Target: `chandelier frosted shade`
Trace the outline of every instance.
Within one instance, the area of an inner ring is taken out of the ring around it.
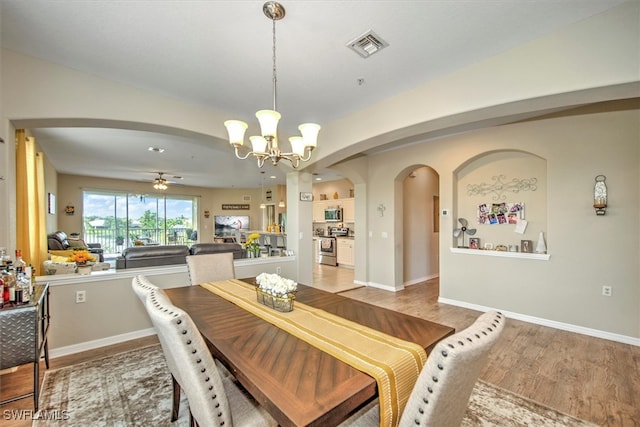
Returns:
[[[247,123],[237,120],[228,120],[224,122],[224,124],[227,130],[229,137],[229,141],[231,145],[237,145],[242,146],[244,142],[244,135],[248,127]]]
[[[256,118],[259,120],[261,131],[262,136],[266,138],[269,137],[276,137],[277,133],[277,126],[281,116],[277,111],[271,110],[261,110],[256,112]]]
[[[266,155],[268,154],[268,150],[267,149],[268,143],[266,139],[264,137],[260,136],[252,136],[248,139],[250,139],[252,146],[252,152],[258,154],[262,154]]]
[[[313,123],[306,123],[299,126],[299,131],[301,132],[305,147],[313,150],[317,145],[317,137],[321,127],[320,125]]]

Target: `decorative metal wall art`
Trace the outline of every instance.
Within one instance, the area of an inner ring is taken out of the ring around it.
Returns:
[[[505,192],[518,193],[522,191],[537,191],[537,178],[519,179],[514,177],[511,181],[505,182],[506,176],[501,174],[492,177],[493,183],[467,184],[467,195],[472,196],[479,195],[484,196],[488,194],[493,193],[492,199],[496,201],[502,200],[506,200],[507,196],[504,194]]]

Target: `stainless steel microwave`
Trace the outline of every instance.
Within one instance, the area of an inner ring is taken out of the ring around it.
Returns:
[[[340,208],[329,208],[324,210],[324,218],[326,222],[341,222],[342,220],[342,209]]]

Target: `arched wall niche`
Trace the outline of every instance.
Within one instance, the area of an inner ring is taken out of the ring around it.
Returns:
[[[521,247],[522,240],[531,240],[534,249],[540,232],[544,233],[548,248],[547,225],[548,218],[547,193],[547,160],[529,152],[514,150],[498,150],[480,154],[462,164],[454,173],[454,187],[455,191],[453,212],[454,229],[460,226],[459,218],[466,218],[470,227],[478,230],[473,237],[479,239],[479,247],[483,249],[486,245],[495,248],[499,245]],[[506,204],[506,208],[519,204],[524,208],[511,219],[508,214],[503,217],[490,215],[495,211],[494,205]],[[449,236],[452,247],[463,246],[462,237]],[[527,225],[522,233],[518,232],[516,221],[520,221],[520,226]],[[489,214],[484,219],[481,212],[485,207]],[[468,234],[465,238],[464,246],[469,246]]]

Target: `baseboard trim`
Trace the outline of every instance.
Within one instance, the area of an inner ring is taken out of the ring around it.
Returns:
[[[50,357],[57,357],[64,356],[115,344],[134,339],[142,338],[148,336],[156,334],[154,327],[122,334],[108,337],[57,348],[50,350]]]
[[[404,287],[409,286],[425,282],[439,277],[439,274],[434,274],[432,275],[423,277],[415,279],[410,280],[403,283]]]
[[[609,332],[580,326],[551,320],[503,310],[498,308],[484,306],[440,297],[438,300],[439,303],[447,304],[484,312],[491,310],[497,310],[503,313],[506,317],[531,323],[594,337],[636,346],[640,346],[640,338],[633,337]]]

